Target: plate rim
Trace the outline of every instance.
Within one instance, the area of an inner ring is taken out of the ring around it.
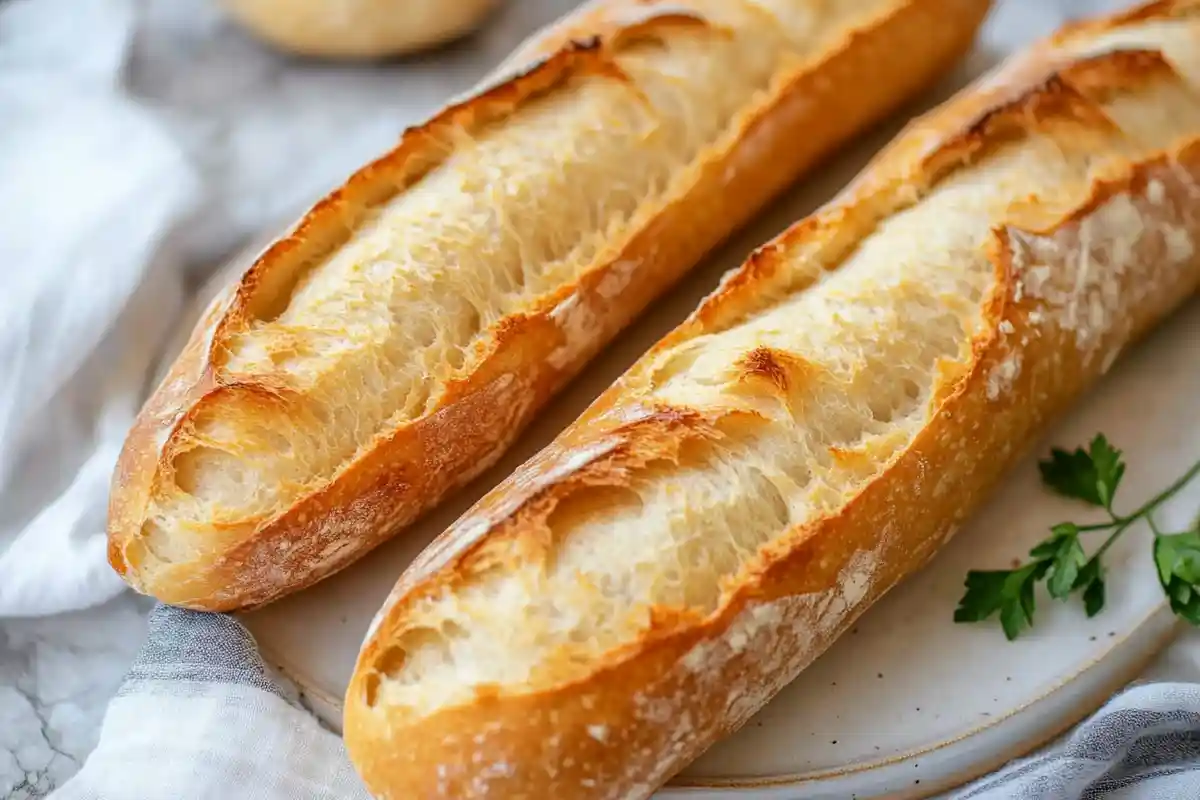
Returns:
[[[759,778],[739,779],[704,778],[688,782],[676,778],[663,787],[675,790],[677,795],[700,794],[718,790],[759,790],[797,787],[868,772],[897,764],[941,750],[986,732],[1045,701],[1095,668],[1155,617],[1169,611],[1165,602],[1160,604],[1120,637],[1113,637],[1111,646],[1103,653],[1035,698],[964,733],[926,747],[913,749],[897,755],[839,768]],[[1003,749],[1002,755],[977,762],[940,781],[935,778],[928,786],[912,792],[901,791],[887,794],[888,800],[920,800],[959,787],[1039,748],[1073,727],[1099,708],[1121,688],[1136,678],[1180,634],[1181,626],[1177,618],[1165,621],[1164,630],[1154,636],[1153,643],[1112,677],[1071,705],[1071,711],[1054,725],[1023,738],[1020,742]]]
[[[1111,638],[1104,650],[1033,698],[964,732],[929,745],[882,758],[835,768],[751,778],[730,778],[708,777],[691,779],[676,776],[662,786],[678,796],[699,796],[716,791],[757,791],[798,787],[869,772],[933,753],[982,734],[1043,702],[1096,668],[1157,616],[1169,610],[1164,598],[1119,636]],[[977,762],[947,778],[932,781],[918,791],[887,795],[895,800],[920,800],[965,784],[1051,741],[1092,713],[1119,689],[1134,679],[1180,632],[1179,620],[1173,617],[1142,653],[1101,686],[1073,704],[1070,711],[1053,725],[1022,738],[1020,742],[1004,749],[1002,755]],[[269,646],[259,645],[264,660],[295,685],[301,694],[326,705],[340,716],[344,708],[344,698],[337,698],[283,658]],[[340,721],[335,732],[341,739],[343,731]]]

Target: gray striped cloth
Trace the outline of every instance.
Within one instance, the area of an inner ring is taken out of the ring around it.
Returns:
[[[148,639],[107,713],[98,746],[79,773],[52,796],[60,800],[364,800],[370,797],[350,766],[339,738],[323,728],[264,665],[251,634],[232,617],[159,606],[152,614]],[[1012,764],[995,774],[948,796],[956,800],[1191,800],[1200,799],[1200,686],[1184,683],[1155,683],[1128,688],[1046,754]]]

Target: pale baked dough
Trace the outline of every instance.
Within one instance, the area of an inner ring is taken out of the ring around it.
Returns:
[[[470,96],[405,135],[398,148],[356,174],[271,247],[215,302],[131,431],[114,477],[109,526],[109,559],[134,587],[169,603],[214,610],[253,606],[307,585],[357,559],[494,461],[544,402],[631,318],[802,170],[934,78],[967,49],[987,0],[694,0],[672,3],[612,0],[593,4],[536,37]]]
[[[738,728],[887,590],[930,558],[1039,432],[1108,369],[1124,349],[1198,289],[1200,270],[1200,4],[1176,0],[1071,28],[1016,59],[908,128],[840,197],[765,246],[549,446],[470,510],[407,570],[369,632],[344,704],[349,755],[379,798],[643,798],[720,737]]]
[[[497,4],[497,0],[220,0],[234,19],[257,36],[278,48],[299,55],[346,59],[376,58],[406,54],[432,47],[460,37],[475,30]]]

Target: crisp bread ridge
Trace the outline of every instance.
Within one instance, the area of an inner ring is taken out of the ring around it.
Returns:
[[[132,430],[116,470],[110,507],[109,559],[131,585],[166,602],[210,611],[252,607],[303,587],[353,562],[495,461],[536,411],[621,327],[804,168],[932,79],[967,48],[987,0],[875,0],[825,6],[792,0],[665,3],[612,0],[593,4],[532,41],[474,93],[403,136],[398,148],[358,172],[269,247],[212,307]],[[569,118],[580,128],[562,141],[587,149],[552,167],[532,169],[557,152],[548,146]],[[535,205],[520,215],[501,189]],[[523,180],[548,191],[525,192]],[[430,239],[442,227],[455,236]]]
[[[380,797],[643,798],[718,738],[738,727],[890,588],[929,559],[1045,426],[1104,374],[1121,352],[1196,291],[1200,281],[1200,56],[1195,2],[1159,2],[1114,18],[1078,24],[1029,50],[906,129],[841,196],[764,247],[542,452],[470,510],[405,572],[369,632],[346,698],[346,745],[368,786]]]

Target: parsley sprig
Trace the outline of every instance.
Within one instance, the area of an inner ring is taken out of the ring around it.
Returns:
[[[1006,637],[1011,641],[1034,622],[1036,585],[1043,580],[1052,598],[1063,600],[1080,593],[1087,616],[1095,616],[1105,605],[1105,577],[1102,558],[1111,545],[1136,522],[1145,518],[1154,533],[1153,555],[1159,579],[1174,612],[1194,625],[1200,625],[1200,519],[1192,529],[1177,533],[1163,533],[1154,522],[1153,513],[1200,474],[1199,461],[1178,479],[1135,511],[1124,515],[1115,512],[1113,504],[1125,470],[1121,451],[1113,447],[1102,433],[1093,438],[1087,450],[1079,448],[1072,452],[1053,448],[1050,458],[1039,463],[1043,483],[1058,494],[1104,509],[1109,518],[1106,522],[1082,525],[1067,521],[1053,526],[1050,535],[1030,551],[1030,561],[1010,570],[969,571],[965,583],[966,590],[954,615],[955,622],[978,622],[998,614]],[[1089,558],[1084,548],[1081,536],[1102,531],[1110,533]]]

